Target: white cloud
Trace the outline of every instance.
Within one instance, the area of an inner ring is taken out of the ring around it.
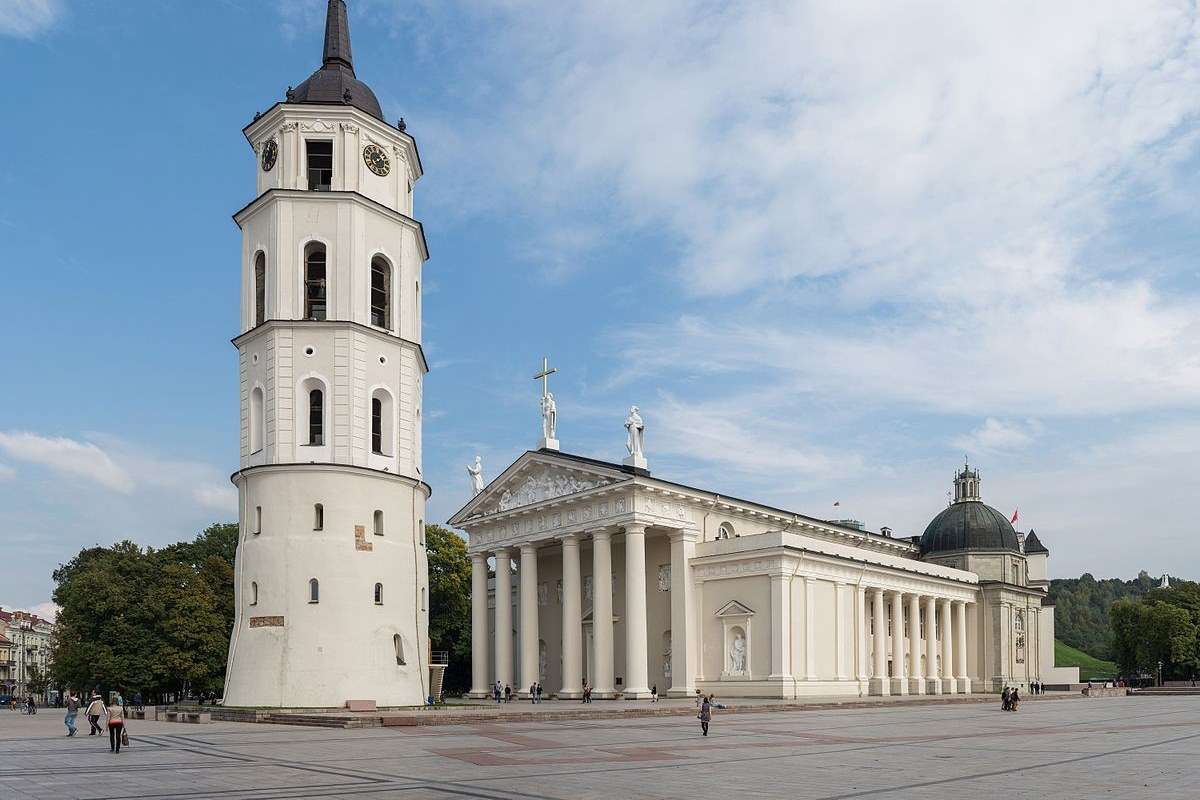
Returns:
[[[113,461],[109,454],[92,442],[83,442],[63,437],[47,437],[28,432],[10,431],[0,433],[0,447],[13,459],[42,465],[62,475],[80,477],[112,490],[125,494],[131,493],[135,487],[134,481],[127,471]]]
[[[64,11],[63,3],[59,0],[0,0],[0,34],[23,38],[33,38],[51,28],[61,17]]]
[[[1020,422],[1007,422],[988,417],[980,427],[970,433],[956,438],[953,443],[955,447],[971,454],[1023,449],[1033,443],[1043,430],[1041,424],[1035,420]]]
[[[0,463],[0,480],[5,480],[14,478],[16,475],[16,469],[6,464]]]

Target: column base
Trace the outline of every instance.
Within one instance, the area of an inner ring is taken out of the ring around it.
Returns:
[[[953,694],[957,693],[956,682],[953,678],[944,678],[940,680],[942,694]]]
[[[908,693],[911,695],[920,695],[926,693],[925,678],[908,678]]]
[[[554,694],[554,698],[562,700],[581,700],[583,695],[582,690],[576,689],[569,689],[567,690],[561,690]]]
[[[963,694],[970,694],[972,690],[970,678],[963,677],[953,679],[956,685],[956,693]]]
[[[940,678],[927,676],[925,679],[925,693],[928,695],[938,695],[943,693],[941,682]]]
[[[489,691],[479,691],[473,690],[468,693],[468,698],[473,699],[484,699],[492,697],[492,693]]]
[[[904,696],[908,694],[907,678],[894,677],[889,679],[890,681],[890,693],[893,695],[897,695]]]
[[[592,689],[592,698],[595,699],[605,700],[620,699],[623,695],[622,693],[612,690],[604,690]]]
[[[888,679],[879,677],[874,677],[869,679],[868,684],[868,694],[871,696],[886,696],[890,694],[889,688],[889,683]]]
[[[684,687],[673,687],[669,689],[666,694],[666,697],[671,698],[691,698],[695,696],[696,692],[696,686],[686,686]]]
[[[623,693],[623,698],[628,700],[649,699],[653,696],[648,688],[644,689],[637,688],[639,689],[626,689]]]

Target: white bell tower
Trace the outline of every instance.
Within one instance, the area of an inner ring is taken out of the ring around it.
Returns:
[[[423,703],[429,689],[428,582],[424,535],[425,504],[430,492],[421,472],[422,381],[427,369],[421,347],[421,281],[427,251],[421,226],[412,216],[412,187],[422,174],[415,141],[399,126],[388,125],[372,90],[355,77],[344,0],[329,0],[322,67],[244,129],[256,159],[256,198],[233,216],[242,232],[241,332],[238,338],[241,421],[240,469],[233,476],[240,498],[240,534],[236,564],[236,617],[230,645],[224,700],[230,706],[342,707],[348,700],[375,700],[380,707]]]

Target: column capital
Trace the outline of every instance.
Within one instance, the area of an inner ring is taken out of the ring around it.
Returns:
[[[598,529],[594,531],[591,531],[590,534],[593,540],[606,541],[610,540],[613,534],[611,530],[605,529]]]
[[[582,534],[576,533],[567,533],[557,537],[563,547],[578,547],[582,538]]]
[[[695,543],[700,541],[701,535],[699,531],[692,529],[670,529],[668,533],[669,540],[673,543],[677,541],[690,542]]]
[[[481,563],[486,562],[488,556],[488,552],[473,552],[469,554],[471,559],[472,563]]]
[[[644,535],[647,527],[647,525],[638,523],[630,523],[622,526],[623,530],[626,535],[633,534],[640,535]]]
[[[510,556],[510,552],[511,548],[507,547],[499,547],[501,548],[496,548],[492,551],[492,555],[499,558],[506,558]]]
[[[525,541],[527,542],[522,542],[516,545],[516,548],[523,554],[528,551],[536,551],[538,544],[532,541]]]

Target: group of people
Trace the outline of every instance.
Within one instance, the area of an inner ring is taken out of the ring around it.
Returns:
[[[90,726],[89,736],[104,735],[104,728],[100,724],[100,718],[105,716],[111,752],[119,753],[123,745],[128,746],[128,736],[125,726],[125,702],[120,693],[115,693],[111,702],[106,704],[98,690],[92,693],[84,710]],[[77,734],[76,719],[82,704],[81,696],[68,690],[65,703],[66,711],[64,722],[68,730],[67,736],[72,737]]]
[[[540,681],[530,685],[529,692],[529,698],[532,704],[537,704],[542,702],[543,698],[543,689]]]
[[[1039,681],[1033,681],[1030,685],[1030,690],[1031,694],[1036,695],[1044,694],[1044,685]]]
[[[1020,701],[1019,690],[1015,687],[1006,687],[1002,692],[1002,710],[1007,711],[1017,711]]]
[[[714,709],[724,709],[725,706],[715,701],[715,694],[702,694],[698,688],[696,691],[696,704],[699,710],[697,717],[701,724],[702,735],[707,736],[709,732],[709,727],[712,717],[712,713]]]

